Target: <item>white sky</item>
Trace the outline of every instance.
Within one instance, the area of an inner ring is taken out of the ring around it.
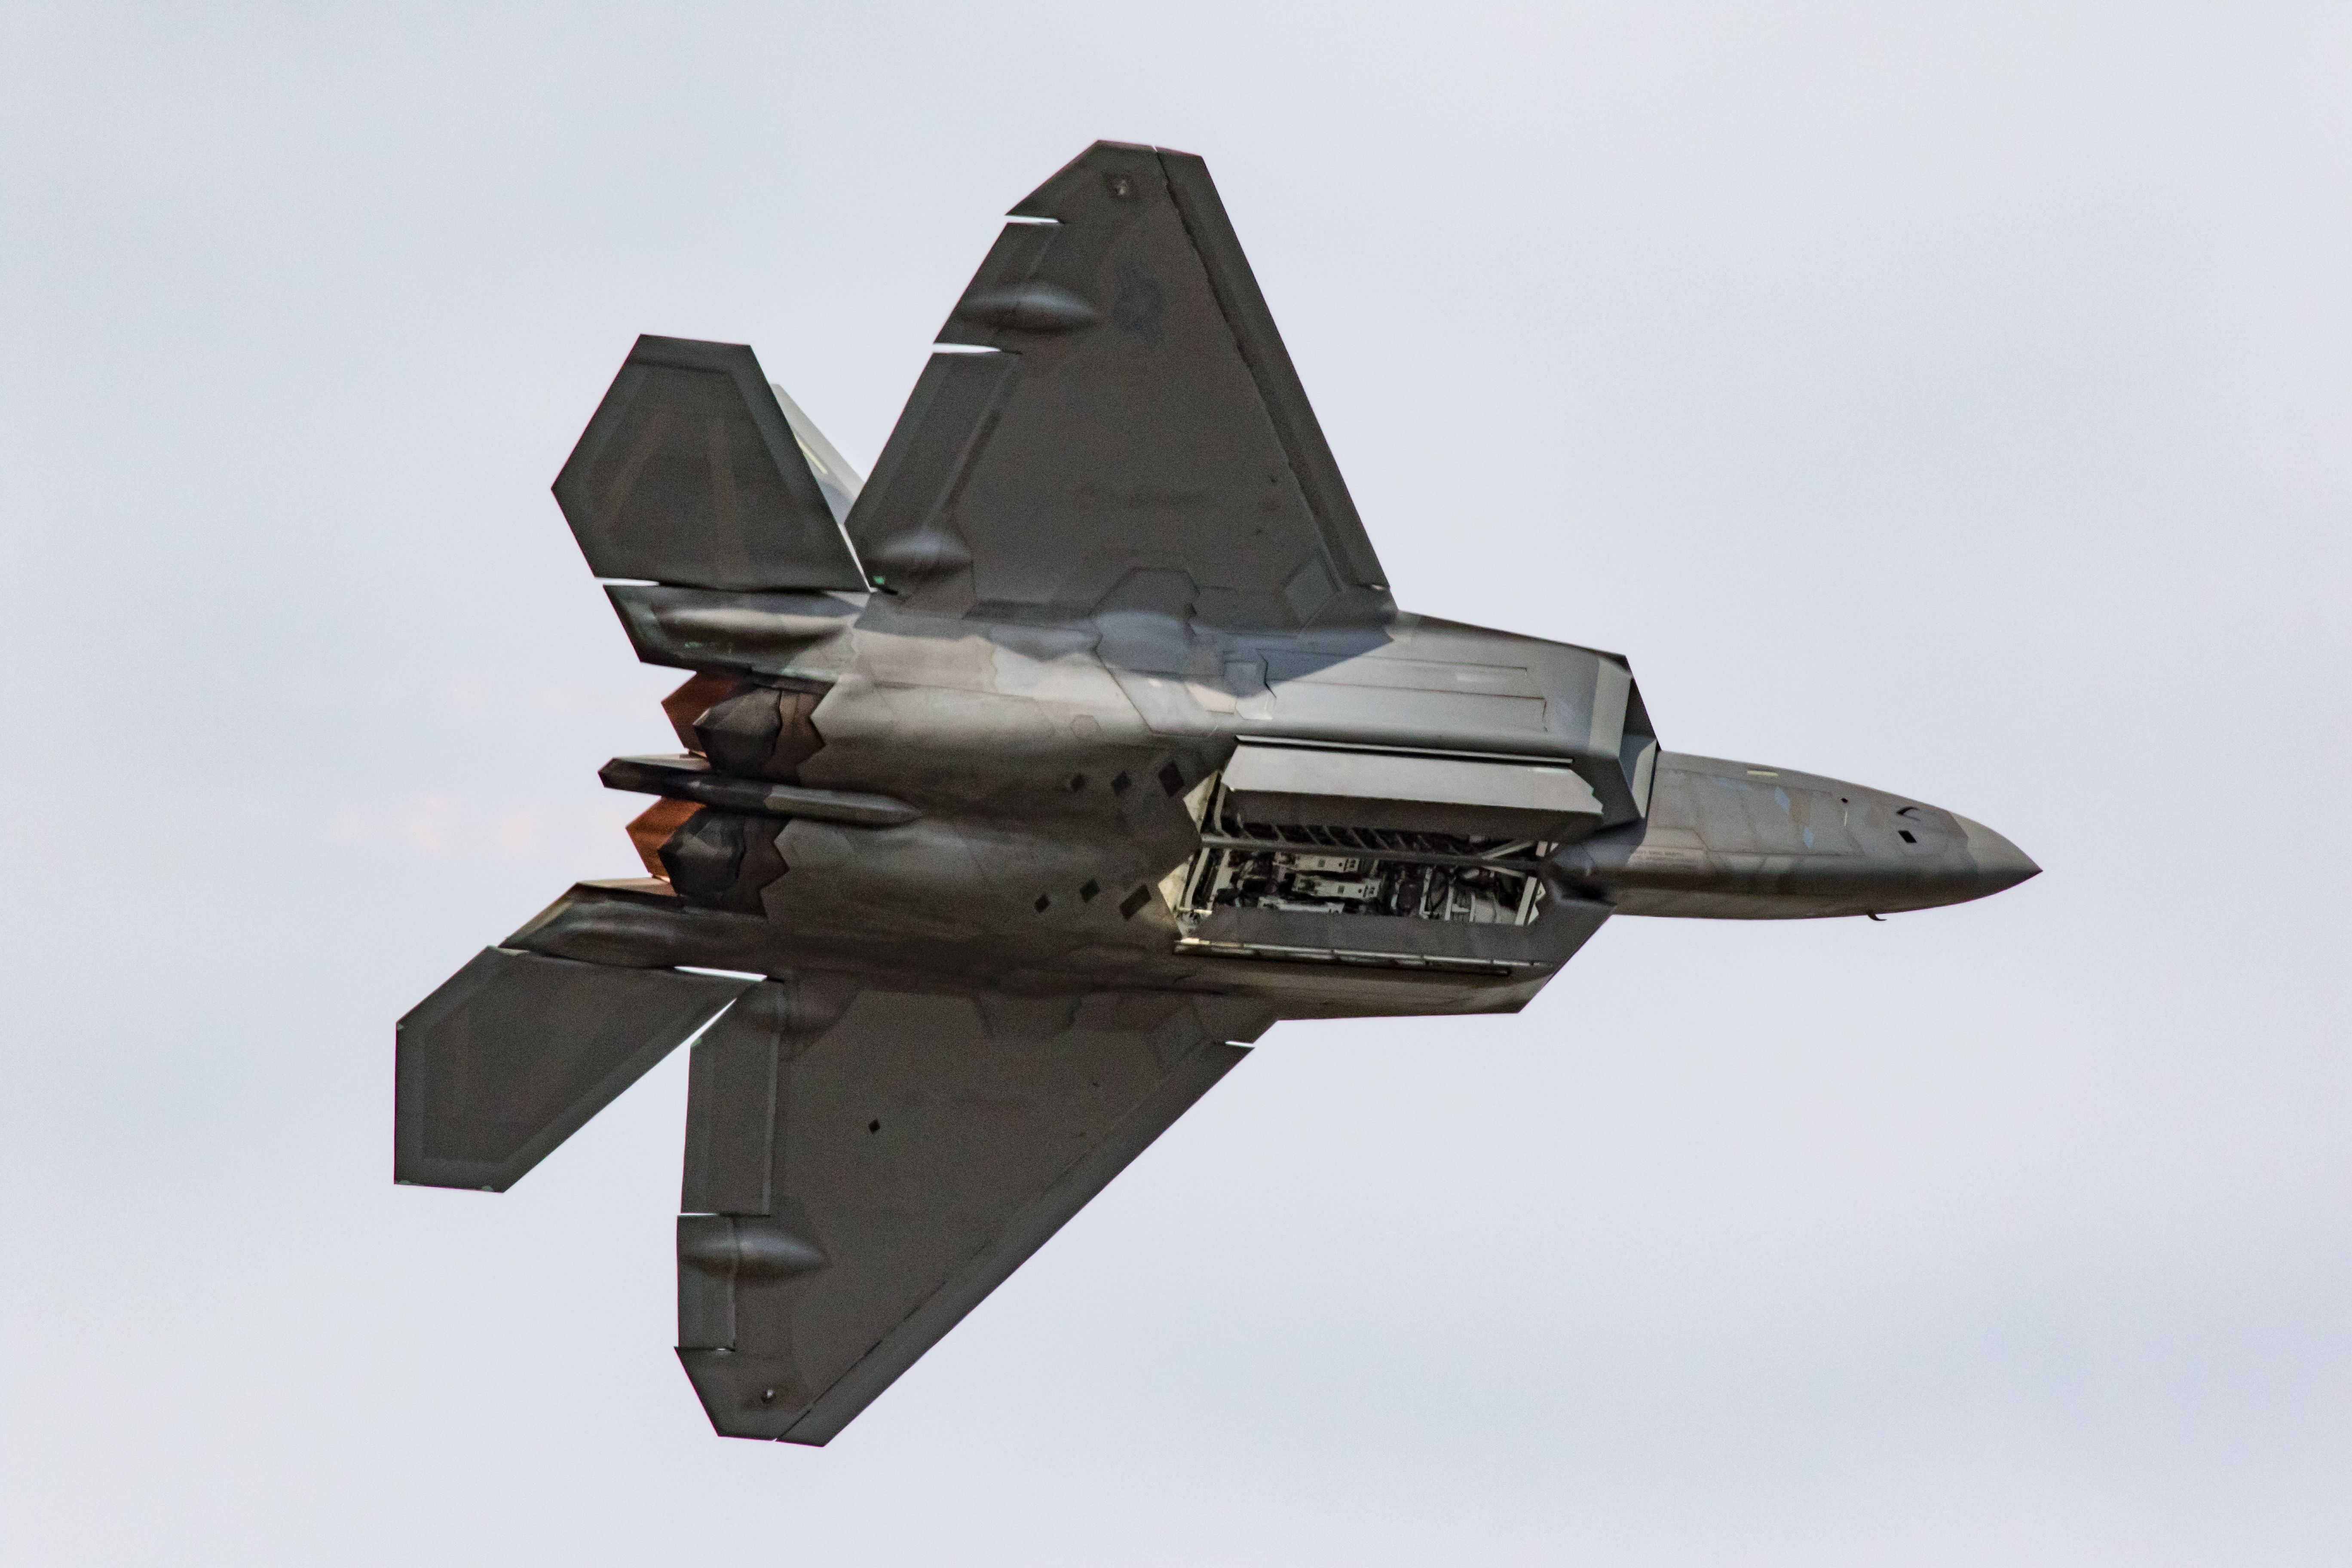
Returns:
[[[0,1110],[0,1559],[13,1564],[856,1563],[1236,1564],[2339,1564],[2352,1547],[2352,1050],[2346,1038],[2347,513],[2352,513],[2352,15],[2340,5],[1283,5],[5,7],[0,25],[0,682],[17,869],[0,938],[13,1011]],[[1412,608],[1629,652],[1666,744],[1910,791],[2014,837],[2047,874],[1986,903],[1872,924],[1616,921],[1517,1019],[1286,1026],[828,1450],[718,1440],[669,1354],[683,1058],[667,1063],[503,1198],[390,1184],[392,1020],[579,877],[628,874],[627,801],[595,784],[607,756],[663,748],[665,672],[637,668],[545,490],[635,332],[746,340],[856,464],[869,468],[939,324],[1011,204],[1098,135],[1197,150],[1209,161],[1399,595]]]

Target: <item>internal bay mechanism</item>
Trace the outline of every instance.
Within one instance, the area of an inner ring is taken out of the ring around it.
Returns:
[[[1387,916],[1432,922],[1518,927],[1533,922],[1545,896],[1539,864],[1555,846],[1548,842],[1386,827],[1266,823],[1246,820],[1236,808],[1234,790],[1215,783],[1202,821],[1203,848],[1184,871],[1181,891],[1171,901],[1187,935],[1219,909],[1253,909],[1309,914]]]

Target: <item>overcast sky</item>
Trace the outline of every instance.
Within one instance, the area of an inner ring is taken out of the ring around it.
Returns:
[[[907,1563],[1840,1565],[2341,1564],[2352,1548],[2352,1048],[2347,1039],[2347,518],[2352,518],[2352,13],[2340,5],[1328,5],[7,6],[0,14],[0,688],[13,859],[0,1116],[0,1559],[14,1564]],[[504,1197],[391,1184],[393,1019],[578,878],[635,874],[604,760],[670,745],[656,700],[677,677],[636,666],[545,489],[638,331],[745,341],[855,463],[870,468],[940,322],[1011,205],[1097,136],[1205,154],[1401,600],[1412,609],[1627,652],[1668,747],[1824,773],[1931,800],[2013,837],[2047,872],[1998,899],[1880,923],[1616,921],[1517,1018],[1286,1026],[826,1450],[717,1439],[669,1352],[684,1058],[668,1061]]]

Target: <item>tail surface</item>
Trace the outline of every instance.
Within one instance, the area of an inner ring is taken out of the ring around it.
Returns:
[[[752,981],[668,970],[612,967],[498,947],[485,950],[404,1017],[396,1027],[395,1180],[404,1184],[503,1192],[749,986]]]
[[[866,577],[840,527],[859,481],[814,426],[767,381],[751,350],[745,346],[643,335],[634,348],[554,483],[554,494],[593,571],[598,577],[730,590],[866,589]]]

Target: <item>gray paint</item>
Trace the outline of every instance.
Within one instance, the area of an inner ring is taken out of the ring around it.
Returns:
[[[1724,919],[1776,919],[1889,913],[1962,901],[2015,886],[2039,871],[2024,853],[1990,828],[1927,804],[1818,775],[1668,752],[1660,754],[1649,815],[1643,822],[1561,850],[1553,862],[1559,879],[1608,899],[1622,913]]]
[[[1532,839],[1557,841],[1581,837],[1598,824],[1602,809],[1590,786],[1568,768],[1405,753],[1244,743],[1237,747],[1223,773],[1234,809],[1248,821],[1273,824],[1349,823],[1361,826],[1460,834],[1499,829]]]
[[[865,488],[740,347],[644,339],[557,486],[584,553],[600,574],[657,577],[606,589],[641,659],[696,672],[666,706],[688,755],[614,760],[604,781],[666,798],[634,826],[654,877],[577,885],[403,1022],[397,1130],[403,1180],[506,1184],[740,991],[694,1055],[679,1247],[680,1359],[720,1432],[814,1443],[832,1436],[1184,1110],[1276,1019],[1516,1011],[1615,914],[1776,918],[1895,912],[1983,896],[2035,874],[2032,861],[1991,831],[1932,805],[1811,775],[1665,752],[1622,656],[1400,612],[1204,170],[1191,156],[1100,142],[1037,190],[998,239],[940,337],[983,352],[934,354]],[[665,433],[691,414],[699,447]],[[648,382],[665,365],[707,378]]]
[[[680,1355],[720,1431],[730,1434],[824,1442],[1020,1263],[1244,1054],[1214,1035],[1258,1032],[1262,1017],[1211,1016],[1181,995],[1103,992],[1071,997],[1020,997],[861,989],[830,1019],[793,1015],[785,987],[769,982],[744,996],[745,1022],[710,1033],[730,1052],[758,1047],[771,1064],[764,1075],[740,1059],[730,1072],[697,1070],[689,1103],[688,1204],[721,1211],[680,1226]],[[735,1194],[759,1202],[730,1208],[716,1173]]]
[[[405,1184],[504,1191],[730,1001],[749,982],[656,969],[600,967],[561,958],[487,948],[396,1025],[395,1179]]]
[[[864,480],[781,385],[772,382],[768,387],[788,423],[808,468],[836,523],[845,521],[863,485]]]
[[[638,341],[554,484],[554,492],[589,563],[598,575],[735,588],[864,586],[864,574],[840,533],[838,521],[785,416],[748,347],[646,335]]]
[[[939,354],[908,412],[848,527],[878,579],[924,609],[959,614],[982,604],[1022,613],[1093,607],[1139,567],[1186,574],[1205,616],[1220,625],[1278,628],[1374,622],[1391,610],[1383,576],[1206,174],[1197,160],[1129,144],[1098,143],[1018,205],[1007,226],[940,334],[940,342],[995,351],[987,356]]]

